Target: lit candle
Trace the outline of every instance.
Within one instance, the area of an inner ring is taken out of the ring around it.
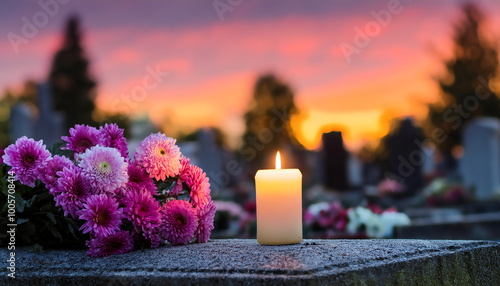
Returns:
[[[257,239],[258,243],[268,245],[290,244],[302,242],[302,173],[297,169],[281,169],[281,161],[279,151],[276,156],[276,169],[258,170],[255,176],[256,184],[256,203],[257,225]]]

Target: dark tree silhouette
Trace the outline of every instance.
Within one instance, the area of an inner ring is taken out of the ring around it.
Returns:
[[[290,120],[292,116],[298,112],[297,108],[294,102],[294,95],[290,87],[273,75],[264,75],[257,80],[249,110],[244,115],[246,126],[246,130],[243,136],[243,144],[240,153],[250,162],[255,166],[263,167],[269,165],[266,161],[273,156],[277,150],[290,150],[294,146],[300,146],[292,131]]]
[[[66,118],[67,128],[71,127],[77,124],[85,124],[96,125],[91,115],[95,108],[94,104],[96,83],[89,74],[89,63],[81,45],[81,33],[79,29],[79,21],[77,17],[72,17],[68,20],[62,48],[56,54],[53,60],[49,78],[53,94],[53,100],[55,109],[63,112]]]
[[[426,133],[436,141],[438,149],[447,157],[451,158],[451,153],[454,147],[461,145],[461,134],[465,123],[473,118],[480,116],[500,117],[500,99],[489,89],[489,81],[497,76],[499,63],[496,45],[484,37],[484,23],[485,17],[478,7],[472,4],[465,4],[462,8],[464,20],[455,27],[454,42],[454,58],[445,61],[446,74],[438,80],[441,98],[440,102],[430,105],[426,122]],[[442,136],[436,136],[441,132]]]

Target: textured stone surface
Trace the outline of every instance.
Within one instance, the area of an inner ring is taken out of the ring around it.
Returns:
[[[40,252],[32,252],[29,247],[16,250],[17,279],[7,279],[4,266],[0,285],[123,285],[163,285],[168,284],[191,285],[213,285],[218,284],[243,285],[281,285],[285,284],[300,285],[388,285],[500,285],[500,243],[484,241],[440,241],[418,240],[306,240],[299,244],[280,246],[261,246],[254,240],[214,240],[204,244],[196,244],[185,246],[167,246],[154,250],[136,251],[123,255],[96,259],[88,258],[84,250],[76,251],[51,250]],[[8,258],[8,251],[2,248],[0,255],[4,261]]]

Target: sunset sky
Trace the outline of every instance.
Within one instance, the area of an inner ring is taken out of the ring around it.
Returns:
[[[459,19],[461,1],[415,1],[401,0],[397,7],[398,13],[389,12],[391,19],[372,32],[373,37],[347,60],[341,48],[344,43],[354,46],[358,28],[363,31],[377,18],[372,14],[388,8],[395,1],[307,1],[303,0],[281,1],[185,1],[73,1],[57,5],[57,10],[27,43],[19,44],[17,53],[7,35],[23,35],[23,16],[31,22],[44,11],[37,1],[3,1],[0,5],[0,28],[2,37],[0,41],[0,90],[18,89],[27,78],[39,81],[46,80],[54,52],[60,47],[65,20],[72,14],[79,14],[84,32],[84,45],[91,63],[91,70],[98,83],[97,106],[108,111],[126,111],[131,117],[148,113],[154,123],[170,128],[171,133],[203,126],[220,126],[234,142],[242,134],[244,126],[242,116],[248,105],[255,80],[261,73],[274,72],[293,87],[301,114],[293,120],[293,127],[300,141],[308,148],[318,147],[320,132],[342,129],[349,146],[354,149],[365,138],[372,139],[385,135],[390,117],[410,115],[421,118],[425,111],[424,104],[436,100],[438,92],[432,77],[443,73],[442,59],[450,56],[453,26]],[[487,13],[491,39],[500,39],[500,34],[499,1],[474,1]],[[140,101],[128,97],[136,87],[143,85],[143,78],[149,74],[148,69],[169,73]],[[216,9],[220,3],[238,3],[222,12]]]

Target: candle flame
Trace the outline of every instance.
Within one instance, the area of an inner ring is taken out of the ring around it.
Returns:
[[[281,169],[281,157],[279,151],[278,151],[276,156],[275,167],[277,169]]]

